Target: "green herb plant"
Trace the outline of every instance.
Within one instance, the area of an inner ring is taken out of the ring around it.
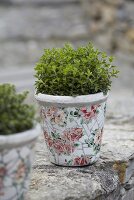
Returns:
[[[34,120],[35,112],[33,106],[28,104],[24,103],[25,98],[26,99],[28,92],[24,92],[21,94],[19,94],[17,93],[14,85],[6,84],[1,84],[0,87],[0,135],[6,135],[18,133],[32,128],[34,125]]]
[[[59,95],[70,96],[85,95],[97,93],[102,92],[106,94],[111,87],[112,77],[117,77],[118,71],[116,66],[112,65],[113,57],[108,57],[105,52],[100,52],[97,48],[96,50],[90,42],[88,45],[79,47],[75,49],[70,45],[72,44],[67,44],[62,48],[44,49],[44,53],[35,67],[35,76],[37,79],[35,83],[36,93],[40,93],[52,95]]]

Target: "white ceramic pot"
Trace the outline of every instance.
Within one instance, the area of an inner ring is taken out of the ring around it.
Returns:
[[[35,128],[24,132],[11,135],[5,136],[0,135],[0,200],[19,200],[24,199],[25,193],[28,189],[29,183],[29,177],[31,169],[31,166],[33,158],[34,149],[35,143],[37,138],[40,133],[40,127],[38,124]]]
[[[67,166],[83,166],[91,164],[97,161],[99,157],[103,131],[105,115],[106,106],[106,102],[108,95],[103,95],[103,93],[99,93],[91,95],[86,95],[74,97],[68,96],[57,96],[41,94],[34,95],[41,107],[41,118],[44,120],[42,125],[45,139],[47,147],[50,153],[50,161],[58,165]]]

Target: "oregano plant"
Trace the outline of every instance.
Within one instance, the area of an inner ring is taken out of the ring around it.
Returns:
[[[14,85],[8,84],[1,84],[0,87],[0,135],[6,135],[13,134],[25,131],[32,128],[34,125],[34,121],[35,111],[33,106],[31,105],[26,104],[24,101],[26,99],[28,92],[24,92],[20,94],[17,93]]]
[[[40,59],[38,63],[36,64],[35,69],[36,74],[35,75],[36,79],[37,79],[35,83],[36,93],[40,93],[52,95],[58,95],[71,96],[84,95],[93,94],[101,92],[106,93],[110,90],[112,81],[112,77],[117,77],[118,72],[117,67],[113,65],[113,57],[106,56],[107,54],[96,49],[95,50],[94,46],[90,43],[85,46],[82,46],[75,49],[69,44],[65,44],[64,48],[59,48],[45,49],[43,54]]]

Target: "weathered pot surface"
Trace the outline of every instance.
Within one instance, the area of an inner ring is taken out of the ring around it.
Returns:
[[[34,148],[36,141],[36,140],[40,133],[40,127],[38,124],[36,127],[30,130],[28,130],[24,132],[11,135],[0,135],[0,199],[5,200],[15,200],[24,199],[25,194],[27,190],[28,190],[31,167],[33,159],[34,152]]]
[[[75,97],[67,96],[56,96],[41,94],[35,94],[35,98],[36,98],[41,107],[41,117],[43,122],[42,125],[45,141],[50,154],[50,161],[58,165],[67,166],[83,166],[91,164],[97,161],[99,157],[103,131],[105,115],[106,107],[106,102],[108,95],[103,95],[103,93],[98,93],[96,94],[79,96]]]

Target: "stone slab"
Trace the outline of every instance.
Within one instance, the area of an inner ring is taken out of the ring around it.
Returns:
[[[30,5],[35,6],[33,5],[37,6],[48,5],[54,5],[58,4],[58,6],[61,4],[65,5],[67,4],[71,4],[78,3],[81,1],[79,0],[37,0],[39,1],[35,0],[1,0],[0,3],[1,5],[5,5],[8,6],[6,5],[13,6],[19,5],[21,6]]]
[[[46,48],[61,47],[65,44],[64,43],[69,41],[73,43],[74,44],[85,44],[89,41],[88,40],[82,39],[75,37],[77,38],[71,39],[56,39],[41,39],[33,40],[35,39],[23,40],[24,39],[16,40],[12,39],[12,40],[1,41],[0,44],[0,69],[4,67],[7,68],[17,66],[20,68],[26,65],[29,65],[29,67],[34,66],[42,54],[45,47]]]
[[[85,38],[87,35],[86,26],[83,21],[81,8],[79,6],[75,5],[76,6],[65,6],[61,8],[57,7],[45,7],[43,6],[39,8],[37,7],[31,8],[33,7],[8,7],[6,8],[0,7],[0,41],[15,40],[15,41],[22,40],[20,41],[37,40],[55,38],[65,39],[66,38],[70,39],[71,38]]]

